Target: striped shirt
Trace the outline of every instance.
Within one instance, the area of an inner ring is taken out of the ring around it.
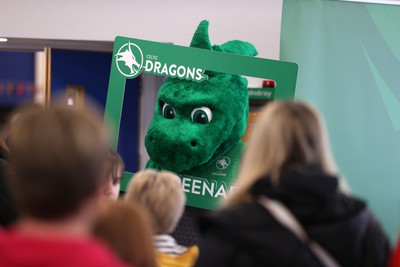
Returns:
[[[155,247],[159,252],[177,256],[182,254],[186,252],[188,250],[185,246],[178,245],[176,241],[172,236],[164,234],[165,235],[154,235],[153,240]]]

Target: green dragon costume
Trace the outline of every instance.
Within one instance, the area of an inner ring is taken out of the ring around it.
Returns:
[[[175,78],[167,78],[159,90],[154,115],[145,139],[145,145],[150,158],[145,168],[174,171],[182,176],[198,177],[209,180],[217,180],[226,184],[230,183],[235,177],[244,145],[241,139],[246,129],[249,108],[248,99],[247,79],[241,76],[207,71],[208,79],[201,82],[188,81]],[[202,21],[194,34],[190,47],[248,56],[256,56],[257,52],[254,46],[247,42],[235,40],[219,45],[211,45],[208,33],[209,21]],[[216,197],[224,196],[225,192],[216,193]]]

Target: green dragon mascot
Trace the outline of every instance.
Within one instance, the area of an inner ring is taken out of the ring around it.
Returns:
[[[249,105],[248,98],[247,79],[239,75],[236,75],[206,71],[208,79],[201,82],[188,81],[176,78],[167,78],[159,90],[154,115],[145,139],[145,145],[150,158],[145,167],[161,170],[168,170],[177,173],[182,177],[196,177],[210,181],[218,181],[217,185],[211,189],[205,190],[212,197],[224,197],[228,190],[224,185],[231,184],[235,177],[244,145],[241,139],[245,132],[247,123]],[[193,37],[190,47],[240,55],[251,56],[257,55],[257,51],[253,45],[247,42],[236,40],[227,42],[221,45],[211,45],[208,33],[209,21],[201,21]],[[198,183],[195,192],[202,193]],[[194,192],[188,188],[185,192]],[[202,205],[191,205],[200,207]]]
[[[209,78],[201,83],[174,78],[167,78],[159,90],[154,115],[145,139],[145,145],[150,158],[145,168],[163,169],[172,171],[181,174],[188,174],[192,176],[201,175],[211,168],[221,156],[235,152],[235,157],[240,157],[243,147],[241,139],[246,129],[248,113],[248,101],[247,80],[239,75],[235,75],[205,71]],[[228,42],[221,45],[210,45],[208,33],[208,21],[202,21],[194,34],[190,47],[250,56],[254,56],[258,53],[252,44],[237,40]],[[231,158],[230,160],[240,160]]]

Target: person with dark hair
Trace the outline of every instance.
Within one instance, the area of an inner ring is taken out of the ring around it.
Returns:
[[[102,187],[103,196],[107,199],[114,201],[118,199],[120,191],[120,184],[122,179],[124,168],[124,163],[122,159],[118,153],[114,149],[109,148],[107,153],[106,164],[106,173],[107,175]]]
[[[100,117],[92,111],[62,106],[54,106],[46,110],[42,109],[23,114],[11,125],[9,138],[10,156],[10,186],[21,214],[21,218],[13,227],[6,229],[0,229],[0,265],[9,267],[18,266],[91,266],[108,267],[127,266],[100,242],[90,237],[92,226],[98,214],[100,198],[100,187],[105,175],[104,168],[98,168],[105,165],[106,151],[106,138]]]
[[[337,176],[337,171],[330,152],[322,121],[314,108],[303,102],[278,102],[268,103],[259,116],[243,157],[234,189],[228,197],[222,209],[203,219],[200,224],[204,237],[200,249],[200,255],[197,266],[201,267],[226,266],[232,267],[251,266],[302,266],[385,267],[390,251],[390,245],[386,235],[365,202],[343,192],[340,185],[342,179]]]

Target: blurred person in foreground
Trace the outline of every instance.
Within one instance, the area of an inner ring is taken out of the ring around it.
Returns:
[[[102,187],[102,191],[104,198],[112,201],[116,201],[119,197],[120,191],[120,185],[122,178],[124,170],[124,163],[121,157],[116,151],[111,148],[109,148],[107,152],[106,163],[106,178],[104,183]]]
[[[16,120],[11,127],[9,136],[10,156],[10,188],[14,193],[16,201],[21,213],[21,218],[12,228],[0,230],[0,266],[14,267],[23,266],[102,266],[106,267],[127,266],[118,260],[116,256],[98,241],[90,237],[92,227],[98,212],[100,194],[100,186],[105,174],[104,168],[98,168],[104,165],[106,150],[106,139],[100,118],[90,110],[80,110],[75,108],[56,106],[45,110],[36,110],[24,115]]]
[[[152,240],[152,233],[150,223],[146,213],[140,206],[120,201],[116,201],[104,206],[102,211],[94,227],[94,234],[105,242],[112,250],[116,252],[120,259],[124,260],[127,263],[137,267],[156,267],[155,255]]]
[[[264,206],[264,199],[281,203],[298,221],[310,239],[318,243],[340,266],[349,267],[386,266],[390,248],[388,240],[378,223],[363,201],[342,193],[339,187],[339,181],[329,149],[321,119],[313,108],[303,102],[274,102],[267,105],[260,115],[242,160],[235,188],[222,209],[203,219],[199,224],[203,234],[203,241],[200,247],[200,255],[197,266],[219,267],[228,266],[324,266],[307,242],[303,242],[294,233],[277,220],[277,216]]]
[[[184,193],[181,188],[179,177],[171,172],[163,171],[158,172],[152,169],[141,171],[134,175],[128,186],[124,199],[129,203],[142,205],[148,213],[150,218],[152,228],[154,235],[153,239],[156,252],[156,258],[159,267],[166,267],[170,266],[183,267],[188,267],[194,265],[198,256],[199,251],[197,246],[186,247],[179,245],[176,241],[170,234],[175,228],[182,215],[186,199]]]
[[[17,218],[18,214],[17,208],[11,195],[7,184],[8,172],[8,156],[9,150],[4,140],[0,135],[0,226],[7,226],[15,222]]]
[[[37,110],[43,110],[43,106],[35,103],[27,103],[19,106],[12,111],[5,120],[1,122],[0,133],[0,225],[4,226],[8,226],[16,222],[18,215],[18,210],[13,196],[9,189],[9,164],[8,159],[10,151],[7,143],[9,136],[9,130],[12,124],[16,122],[18,118],[24,117],[24,114],[28,114]]]

